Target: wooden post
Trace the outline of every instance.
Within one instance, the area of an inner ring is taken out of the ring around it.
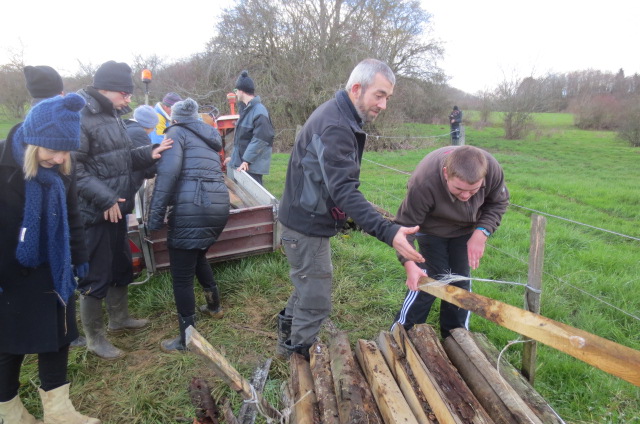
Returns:
[[[240,394],[246,400],[252,400],[255,393],[256,398],[255,400],[260,403],[263,412],[271,418],[278,420],[281,418],[280,412],[267,402],[262,396],[251,389],[249,382],[240,375],[237,370],[230,365],[223,355],[216,351],[211,345],[193,326],[189,326],[186,330],[186,343],[189,350],[201,356],[210,364],[217,376],[221,378],[230,388]]]
[[[451,285],[441,286],[440,282],[429,277],[421,277],[419,281],[419,289],[457,306],[467,310],[518,333],[529,337],[570,355],[613,375],[617,376],[635,385],[640,387],[640,351],[619,344],[587,332],[530,312],[468,291]]]
[[[528,285],[525,294],[525,299],[526,309],[531,312],[538,314],[540,313],[540,303],[544,257],[545,234],[546,228],[546,218],[537,214],[533,214],[531,218],[532,223],[531,227],[529,260],[528,279]],[[521,371],[531,384],[534,384],[535,379],[537,352],[537,342],[528,337],[523,338],[528,343],[524,343]]]
[[[333,377],[331,371],[331,366],[328,347],[325,344],[315,343],[310,351],[310,368],[313,379],[316,397],[323,424],[339,424],[339,416],[337,402],[333,382]]]
[[[320,413],[318,410],[316,398],[314,390],[314,383],[309,364],[301,354],[293,353],[289,360],[291,373],[290,376],[290,387],[293,397],[293,406],[290,419],[292,423],[307,424],[317,424],[321,423]]]

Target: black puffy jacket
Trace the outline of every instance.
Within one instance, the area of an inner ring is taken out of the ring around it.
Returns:
[[[169,207],[167,244],[169,248],[184,249],[207,249],[215,242],[225,226],[228,218],[230,202],[228,190],[225,184],[218,152],[222,149],[221,137],[215,129],[201,121],[195,120],[172,125],[166,129],[166,136],[174,141],[172,148],[164,152],[157,164],[157,174],[150,206],[148,225],[150,229],[155,230],[162,228],[167,207]]]
[[[157,145],[135,148],[128,136],[125,125],[119,116],[131,110],[117,111],[109,100],[92,87],[88,87],[77,92],[88,102],[81,112],[81,139],[80,148],[72,154],[76,164],[77,181],[81,212],[86,226],[104,222],[104,212],[116,203],[119,197],[127,200],[119,205],[123,214],[133,209],[134,197],[132,171],[145,169],[155,162],[151,155],[152,149]]]

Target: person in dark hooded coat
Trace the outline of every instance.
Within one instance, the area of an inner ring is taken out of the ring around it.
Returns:
[[[199,119],[198,104],[192,99],[188,98],[173,105],[171,117],[173,124],[165,130],[166,136],[174,141],[173,148],[166,152],[157,164],[157,174],[149,213],[148,226],[152,231],[162,228],[168,207],[168,229],[167,242],[170,258],[170,267],[178,316],[180,334],[177,338],[163,341],[160,345],[165,352],[186,351],[184,332],[189,325],[195,326],[195,298],[193,283],[195,275],[203,288],[207,302],[205,311],[216,317],[220,316],[219,291],[211,269],[206,259],[206,252],[215,242],[227,223],[230,201],[218,153],[222,148],[221,137],[216,130]]]

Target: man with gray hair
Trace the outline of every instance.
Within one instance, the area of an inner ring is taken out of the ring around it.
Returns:
[[[363,123],[372,122],[386,107],[395,85],[395,76],[387,64],[375,59],[365,59],[354,68],[344,90],[339,90],[334,97],[317,108],[311,115],[297,137],[289,162],[284,190],[279,212],[279,219],[282,224],[282,242],[291,268],[290,275],[294,288],[286,306],[278,315],[278,355],[288,357],[295,351],[309,358],[309,349],[314,342],[324,319],[331,313],[332,266],[330,240],[350,217],[366,232],[393,247],[401,255],[419,263],[425,260],[407,241],[407,236],[416,232],[418,227],[402,227],[382,217],[358,190],[360,167],[367,134],[362,130]]]

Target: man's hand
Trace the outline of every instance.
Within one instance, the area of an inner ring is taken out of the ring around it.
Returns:
[[[231,160],[231,158],[229,157],[225,157],[223,164],[224,165],[226,166]]]
[[[237,171],[248,171],[249,169],[249,163],[244,161],[243,161],[239,167],[238,166]]]
[[[397,252],[403,257],[410,261],[421,263],[425,261],[421,254],[408,242],[406,237],[410,234],[415,234],[419,230],[419,226],[411,227],[402,227],[402,225],[394,237],[392,245]]]
[[[480,259],[481,259],[484,253],[487,237],[486,235],[479,230],[475,230],[471,237],[467,242],[468,260],[469,265],[471,269],[477,269],[480,263]]]
[[[155,159],[159,159],[161,158],[161,154],[162,152],[171,148],[173,143],[173,140],[169,138],[165,138],[160,144],[160,145],[152,150],[152,158]]]
[[[415,262],[411,261],[404,262],[404,266],[407,275],[406,284],[409,290],[414,291],[418,291],[419,279],[422,277],[428,276],[425,270],[417,266]]]
[[[119,198],[115,204],[108,209],[109,210],[104,211],[104,219],[114,223],[117,223],[122,217],[121,211],[118,203],[121,203],[126,201],[126,199],[120,198]]]

